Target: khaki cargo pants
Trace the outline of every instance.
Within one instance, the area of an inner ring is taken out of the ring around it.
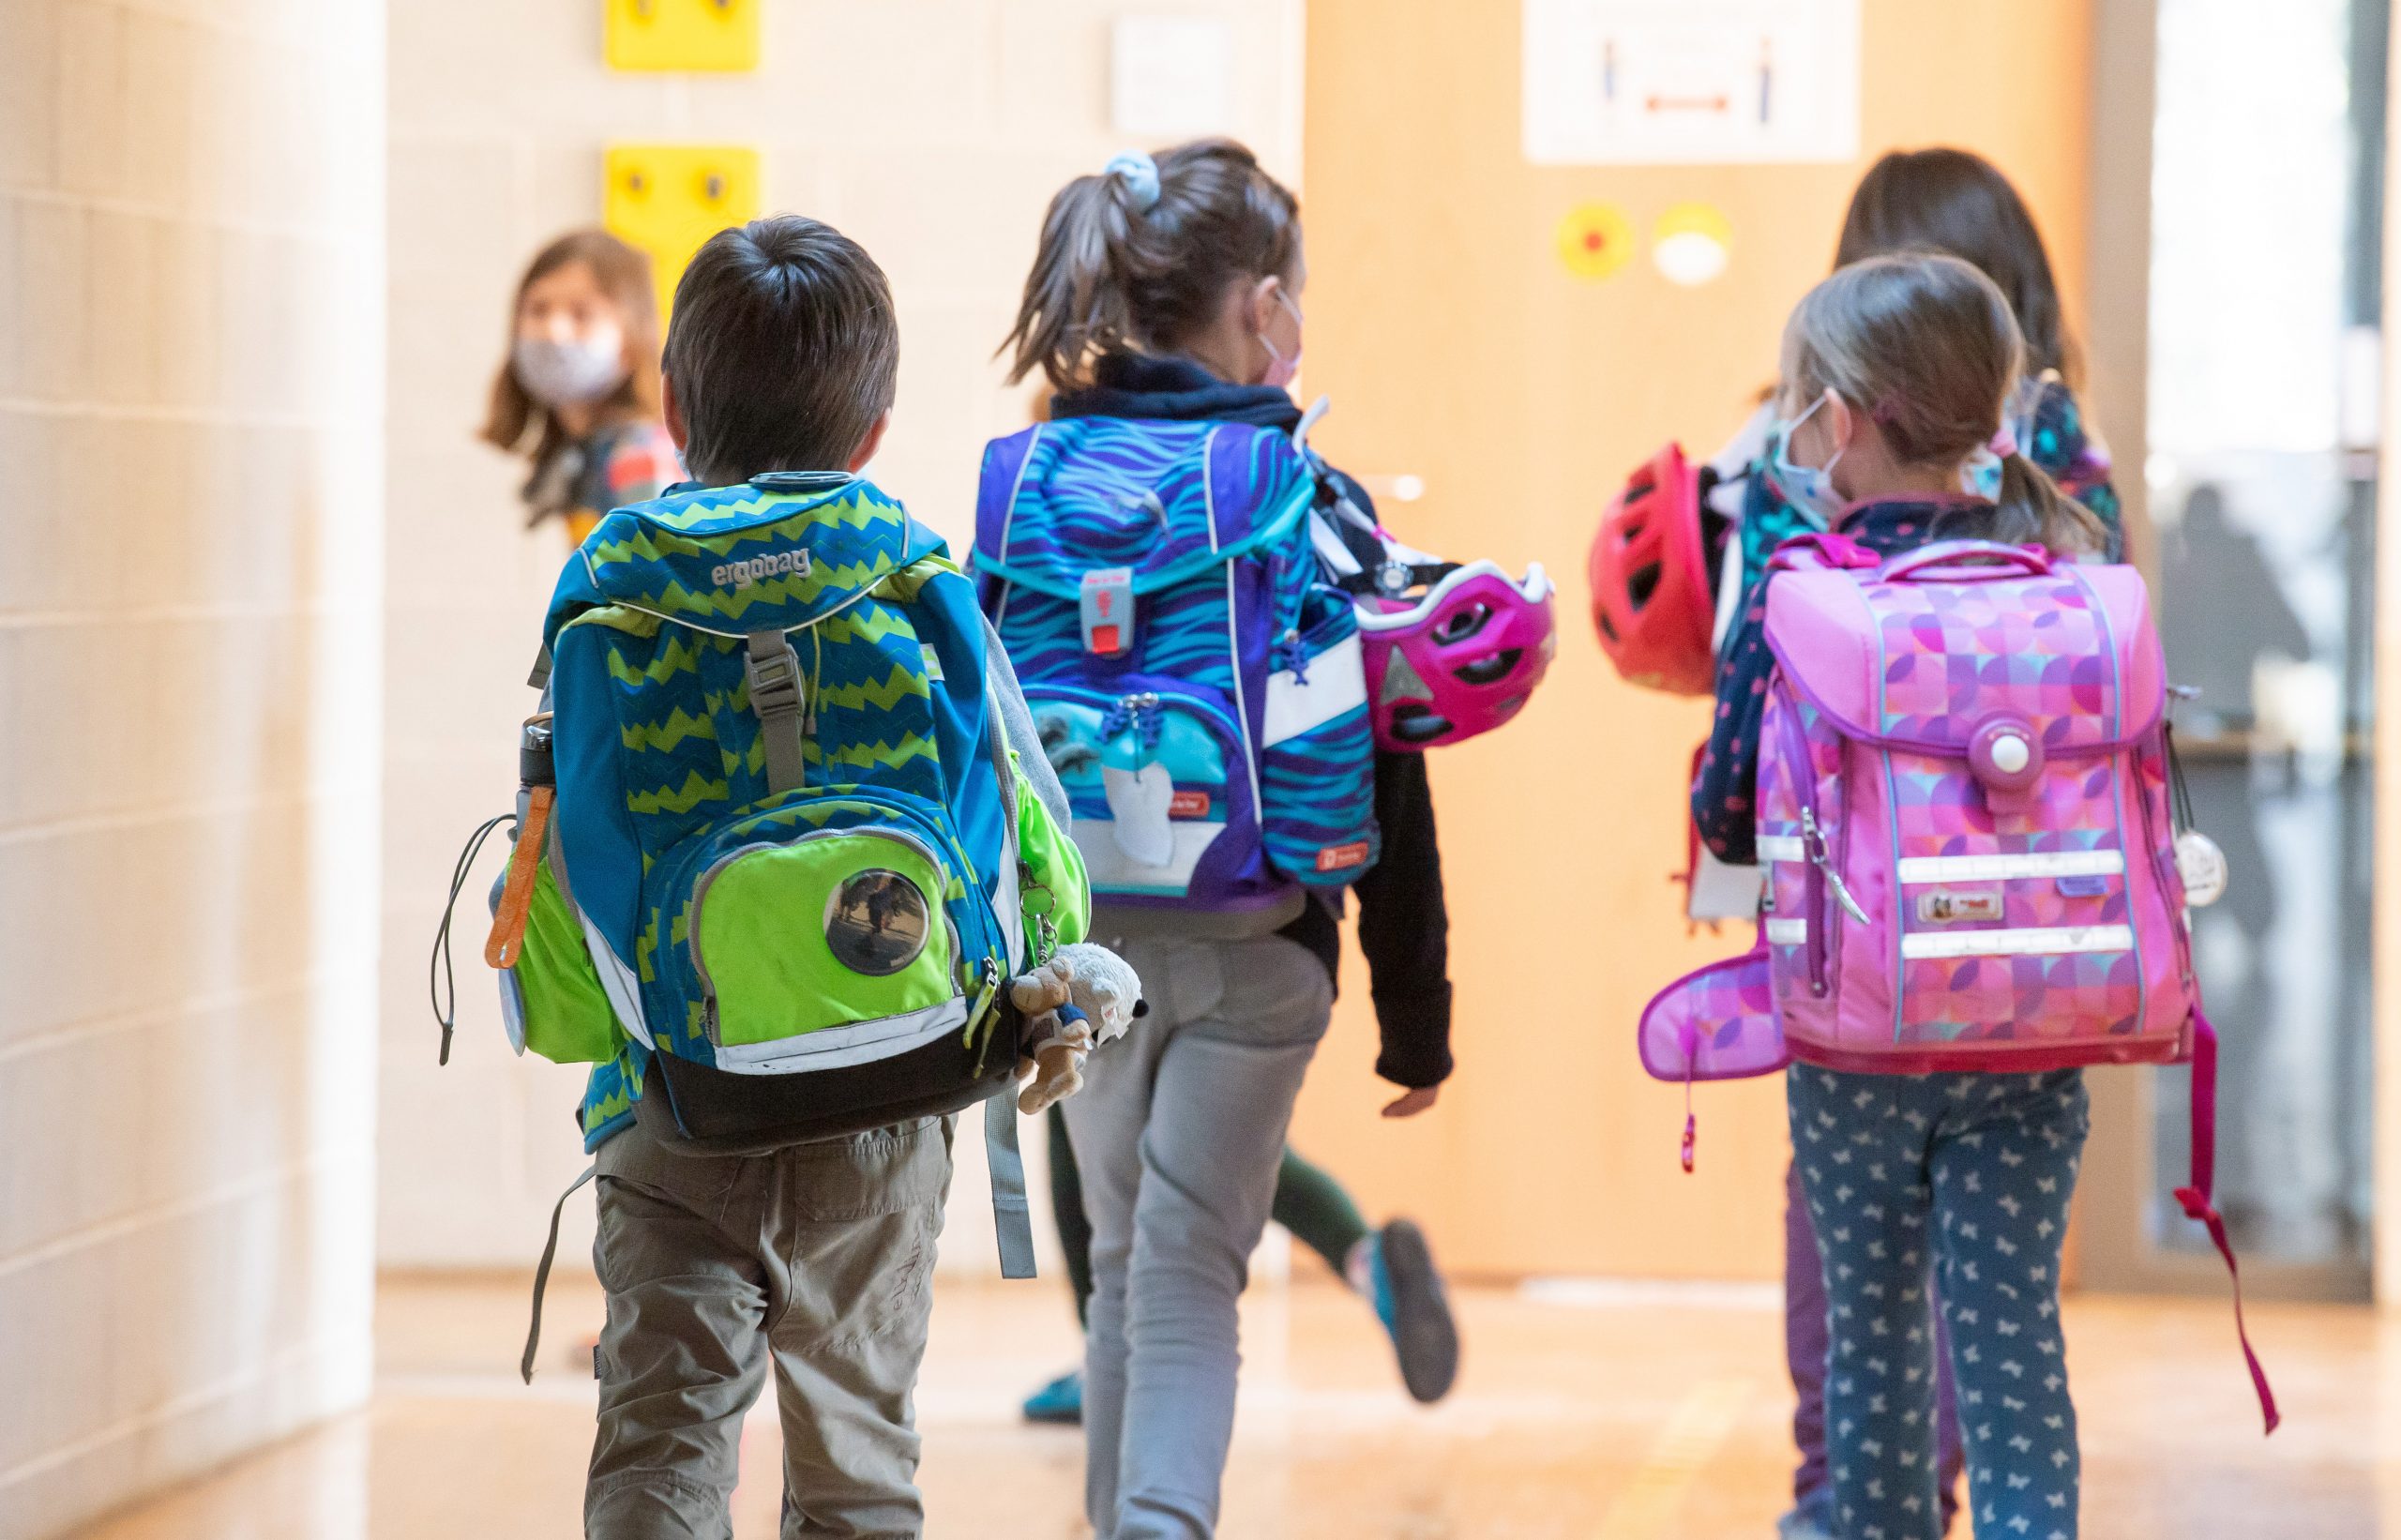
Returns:
[[[950,1170],[950,1120],[932,1120],[754,1156],[693,1155],[667,1150],[639,1123],[598,1152],[596,1270],[609,1302],[597,1355],[598,1424],[584,1507],[588,1540],[729,1540],[741,1426],[774,1365],[785,1453],[781,1537],[916,1537],[923,1528],[912,1398],[929,1329],[931,1275]]]

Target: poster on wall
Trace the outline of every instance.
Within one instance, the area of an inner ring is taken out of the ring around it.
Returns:
[[[1855,159],[1859,141],[1859,0],[1523,0],[1523,154],[1535,164],[1667,164],[1838,161]]]

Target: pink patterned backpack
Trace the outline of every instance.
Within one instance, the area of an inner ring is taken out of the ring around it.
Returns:
[[[2193,1176],[2177,1198],[2235,1265],[2212,1194],[2216,1039],[2198,1006],[2168,793],[2165,668],[2142,579],[2133,567],[2057,562],[2041,549],[1948,541],[1884,560],[1841,536],[1810,536],[1779,549],[1767,590],[1765,635],[1774,659],[1759,745],[1757,850],[1769,880],[1757,948],[1679,979],[1649,1004],[1638,1029],[1642,1064],[1654,1077],[1681,1083],[1771,1073],[1793,1060],[1851,1072],[2038,1071],[2086,1064],[2193,1062]],[[1688,1106],[1684,1162],[1690,1170],[1694,1125]]]

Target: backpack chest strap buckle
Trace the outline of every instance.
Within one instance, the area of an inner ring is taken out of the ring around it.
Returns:
[[[785,633],[775,628],[747,633],[745,669],[750,708],[759,720],[770,793],[781,794],[804,784],[805,694],[797,657]]]

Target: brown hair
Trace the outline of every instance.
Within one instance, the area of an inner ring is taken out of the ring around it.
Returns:
[[[1157,153],[1155,187],[1144,176],[1115,169],[1073,179],[1050,203],[1014,328],[999,351],[1013,354],[1010,384],[1038,368],[1063,392],[1088,382],[1091,363],[1098,355],[1125,350],[1170,351],[1213,322],[1230,286],[1246,279],[1291,276],[1299,246],[1298,200],[1261,168],[1249,148],[1231,140],[1211,138]]]
[[[895,400],[899,342],[896,313],[886,276],[864,249],[828,225],[798,216],[780,214],[720,232],[702,247],[679,279],[664,363],[687,434],[685,462],[698,479],[724,485],[772,470],[843,470]]]
[[[645,417],[656,421],[660,413],[658,323],[651,261],[645,253],[600,229],[582,229],[557,237],[537,253],[521,278],[510,304],[508,335],[512,345],[525,294],[537,280],[572,263],[588,265],[600,290],[617,310],[633,364],[627,380],[598,408],[602,420]],[[486,421],[478,436],[503,450],[518,450],[531,429],[540,433],[532,456],[539,463],[557,450],[565,436],[549,409],[532,398],[517,377],[507,351],[494,380]]]
[[[2007,397],[2023,371],[2024,345],[2011,306],[2000,288],[1977,267],[1952,256],[1927,252],[1872,257],[1839,268],[1809,292],[1795,309],[1783,334],[1781,371],[1788,404],[1812,400],[1829,390],[1877,425],[1897,461],[1910,466],[1955,467],[1999,433]],[[2042,544],[2060,553],[2096,553],[2106,547],[2105,530],[2090,512],[2064,495],[2022,452],[2006,456],[1997,507],[1969,510],[1945,536]]]
[[[1940,251],[1970,263],[1993,280],[2010,303],[2024,340],[2029,374],[2055,370],[2072,386],[2079,383],[2079,359],[2066,327],[2050,262],[2032,216],[2012,184],[1994,165],[1970,151],[1936,147],[1885,154],[1863,177],[1850,203],[1835,256],[1837,267],[1875,255],[1911,250]]]

